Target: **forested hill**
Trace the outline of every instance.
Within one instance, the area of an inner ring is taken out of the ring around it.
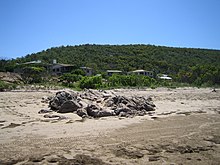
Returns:
[[[195,49],[189,48],[176,48],[160,46],[146,45],[95,45],[85,44],[87,45],[73,46],[66,46],[56,47],[40,52],[25,56],[12,61],[18,63],[22,63],[36,60],[40,60],[45,63],[52,63],[52,59],[56,59],[58,63],[73,64],[77,67],[84,66],[91,67],[99,73],[104,71],[108,69],[116,69],[124,71],[131,71],[137,69],[153,70],[157,73],[164,73],[172,75],[175,77],[182,74],[184,79],[194,75],[194,79],[201,74],[210,74],[215,77],[218,76],[220,68],[220,50]],[[192,72],[196,72],[195,74]]]

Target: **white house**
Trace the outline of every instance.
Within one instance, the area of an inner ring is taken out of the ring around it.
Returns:
[[[168,80],[172,80],[172,78],[165,74],[161,74],[163,75],[158,76],[159,79]]]
[[[74,66],[69,64],[57,64],[59,63],[52,65],[51,67],[51,71],[53,75],[60,75],[64,73],[71,72]]]
[[[107,75],[110,76],[114,74],[121,74],[123,72],[119,70],[107,70]]]
[[[131,72],[130,73],[138,75],[142,75],[146,76],[153,77],[153,72],[152,71],[140,70],[136,70]]]

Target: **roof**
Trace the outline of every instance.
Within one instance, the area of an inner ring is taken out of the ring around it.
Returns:
[[[131,72],[134,72],[132,73],[144,72],[148,72],[150,71],[140,70],[136,70]]]
[[[38,61],[32,61],[24,63],[22,64],[37,64],[41,63],[41,60],[36,60]]]
[[[117,70],[107,70],[107,72],[112,73],[121,73],[123,71]]]
[[[80,67],[81,69],[85,69],[92,70],[92,68],[88,67]]]
[[[56,63],[58,64],[53,64],[56,65],[63,66],[66,67],[73,66],[75,65],[67,64],[62,64]]]
[[[163,76],[158,78],[161,78],[159,79],[171,80],[172,80],[172,78],[167,76]]]

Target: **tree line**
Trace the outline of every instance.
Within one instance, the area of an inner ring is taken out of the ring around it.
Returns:
[[[167,74],[172,77],[175,82],[192,84],[200,86],[205,84],[208,85],[220,85],[220,51],[218,50],[199,49],[187,48],[177,48],[149,45],[95,45],[85,44],[87,45],[71,46],[64,46],[51,48],[40,52],[27,55],[23,57],[9,60],[0,60],[0,71],[13,71],[15,67],[19,64],[31,61],[41,60],[44,64],[51,64],[52,60],[55,59],[60,63],[72,64],[77,68],[84,66],[93,68],[96,74],[100,74],[104,75],[104,72],[109,69],[117,69],[126,72],[138,69],[153,71],[157,74],[162,73]],[[125,76],[126,82],[128,82],[132,79]],[[79,77],[75,77],[74,79],[79,79]],[[126,85],[124,82],[120,84]]]

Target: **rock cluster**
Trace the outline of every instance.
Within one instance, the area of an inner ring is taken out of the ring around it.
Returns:
[[[142,116],[150,113],[150,111],[155,111],[155,106],[152,102],[152,98],[138,97],[136,96],[132,97],[128,97],[117,95],[112,92],[108,92],[101,90],[99,91],[95,90],[85,90],[82,92],[76,92],[72,91],[68,92],[64,91],[57,92],[55,97],[50,98],[49,105],[50,109],[59,113],[70,113],[74,112],[82,117],[91,117],[98,118],[96,117],[116,116],[125,117]]]

